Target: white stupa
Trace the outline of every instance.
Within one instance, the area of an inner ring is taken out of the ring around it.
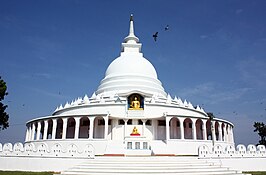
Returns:
[[[141,45],[134,33],[133,16],[131,15],[129,35],[124,38],[120,56],[109,65],[98,89],[90,96],[79,97],[56,108],[53,114],[33,119],[27,122],[25,143],[10,143],[0,144],[0,170],[47,171],[55,171],[65,175],[70,174],[171,174],[241,174],[241,170],[260,170],[265,171],[266,153],[265,146],[261,145],[235,146],[233,132],[233,124],[223,119],[217,118],[207,113],[199,106],[195,106],[190,102],[171,95],[165,91],[154,67],[141,53]],[[239,171],[232,170],[229,167]]]
[[[198,146],[205,144],[210,146],[217,143],[223,146],[234,145],[233,130],[233,124],[223,119],[215,118],[211,121],[203,109],[199,106],[195,107],[189,102],[176,97],[172,98],[169,94],[166,93],[159,79],[155,68],[141,53],[141,44],[134,33],[133,16],[131,16],[129,34],[124,40],[122,44],[121,54],[108,66],[105,75],[96,91],[90,98],[86,95],[82,98],[80,97],[64,105],[60,105],[52,115],[34,119],[27,122],[27,130],[25,142],[37,144],[44,143],[49,147],[59,143],[62,148],[67,148],[72,143],[82,150],[86,147],[90,146],[94,151],[96,155],[198,155]]]

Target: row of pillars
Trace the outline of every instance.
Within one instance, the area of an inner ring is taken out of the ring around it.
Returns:
[[[37,124],[37,133],[36,130],[36,124],[34,123],[31,124],[27,127],[25,141],[27,141],[40,140],[41,136],[41,122],[43,121],[38,121]],[[79,133],[80,123],[80,119],[83,117],[73,117],[75,121],[75,130],[74,139],[78,139]],[[94,119],[97,117],[88,117],[88,118],[90,122],[89,139],[93,139],[94,123]],[[62,138],[62,139],[66,139],[67,127],[68,122],[68,118],[62,118],[63,123]],[[52,119],[53,124],[51,140],[56,138],[57,124],[58,118],[54,118],[56,119]],[[107,138],[108,130],[108,121],[109,115],[107,115],[103,117],[103,118],[105,122],[105,131],[104,136],[105,140]],[[43,140],[45,140],[47,139],[48,129],[48,120],[44,120],[44,125]],[[35,135],[36,133],[36,137]]]
[[[213,121],[211,121],[211,128],[212,140],[216,141],[216,140],[220,141],[233,142],[233,133],[232,128],[230,125],[227,127],[225,126],[229,124],[224,124],[223,128],[222,126],[223,122]],[[25,141],[27,141],[40,140],[41,136],[41,122],[43,121],[38,121],[37,124],[37,133],[36,130],[36,123],[31,123],[27,128]],[[76,122],[75,127],[74,139],[78,139],[79,136],[80,120],[82,117],[78,116],[80,117],[73,117],[75,121]],[[170,140],[170,122],[173,117],[171,116],[167,116],[165,117],[166,121],[166,140]],[[185,139],[184,126],[183,124],[186,118],[182,117],[175,117],[179,120],[180,124],[180,131],[181,139]],[[192,130],[193,140],[197,140],[196,121],[199,119],[195,118],[189,118],[192,122]],[[94,121],[96,117],[88,117],[88,118],[90,122],[89,139],[93,139],[94,125]],[[200,119],[202,122],[202,128],[203,140],[208,140],[207,135],[207,131],[206,127],[207,119]],[[66,135],[67,129],[68,118],[62,118],[63,124],[62,134],[62,138],[60,139],[66,139]],[[53,120],[52,118],[53,125],[52,130],[51,139],[55,139],[56,138],[57,124],[58,119],[54,118]],[[103,117],[103,118],[105,122],[104,131],[104,139],[107,139],[108,133],[108,123],[109,115],[107,115]],[[44,120],[44,130],[42,139],[45,140],[47,139],[48,129],[48,120]],[[143,127],[141,135],[145,135],[144,130],[145,132],[146,124],[147,119],[142,119]],[[218,139],[216,139],[215,128],[215,123],[218,122]],[[127,123],[128,119],[124,119],[125,124],[124,129],[124,137],[127,136],[126,133]]]
[[[211,132],[212,140],[214,141],[218,140],[219,141],[234,142],[232,126],[227,124],[224,124],[223,128],[222,126],[223,122],[216,121],[211,121]],[[167,116],[166,119],[166,140],[170,140],[170,122],[173,117],[171,116]],[[199,120],[199,119],[195,118],[190,118],[190,119],[192,122],[192,130],[193,140],[197,140],[196,121]],[[181,139],[185,139],[184,129],[184,125],[183,124],[186,118],[180,117],[175,117],[179,120],[180,124],[180,131]],[[202,121],[202,126],[203,140],[208,140],[207,135],[207,133],[206,124],[208,120],[206,119],[200,119]],[[218,139],[216,138],[215,123],[216,123],[218,122]]]

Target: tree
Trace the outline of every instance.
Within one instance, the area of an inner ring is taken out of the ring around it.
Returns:
[[[266,125],[262,122],[254,122],[254,125],[253,125],[255,128],[254,132],[258,132],[258,136],[259,135],[261,139],[259,140],[259,144],[264,145],[266,146]]]
[[[7,128],[8,126],[9,128],[9,121],[8,123],[9,116],[5,111],[7,107],[7,105],[4,105],[2,102],[3,99],[4,101],[4,97],[9,93],[5,92],[7,91],[7,87],[5,82],[1,78],[0,76],[0,130],[3,130]]]

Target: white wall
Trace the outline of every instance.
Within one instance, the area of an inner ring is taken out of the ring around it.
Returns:
[[[0,157],[0,168],[1,170],[12,171],[36,171],[34,172],[48,171],[59,172],[70,168],[87,160],[87,159],[67,158],[53,158],[33,157]]]

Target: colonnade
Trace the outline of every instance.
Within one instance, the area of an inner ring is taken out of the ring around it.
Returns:
[[[25,141],[34,141],[52,139],[78,139],[82,138],[93,139],[108,139],[108,125],[111,121],[109,114],[104,116],[79,116],[56,118],[50,118],[36,121],[28,122],[27,127]],[[172,116],[166,116],[161,119],[163,120],[156,119],[152,119],[150,125],[154,128],[158,127],[154,131],[153,135],[161,129],[164,130],[165,135],[160,138],[154,136],[154,140],[158,139],[165,140],[173,140],[177,139],[184,140],[205,140],[220,141],[232,143],[234,142],[233,135],[233,126],[227,122],[215,120],[211,121],[209,119],[188,117]],[[123,120],[124,130],[123,137],[128,136],[127,129],[128,121],[133,119],[120,119]],[[145,131],[147,119],[138,119],[142,121],[142,131],[141,135],[145,137]],[[164,122],[157,122],[162,121]]]
[[[221,141],[233,143],[234,142],[233,131],[233,126],[230,124],[223,121],[220,121],[216,120],[210,121],[210,119],[199,118],[175,117],[171,116],[167,116],[166,119],[166,140],[176,139],[180,139],[182,140],[186,139],[199,140],[206,140]]]
[[[109,115],[105,115],[107,116],[82,116],[66,117],[58,118],[46,119],[28,123],[27,126],[25,141],[43,140],[52,139],[52,140],[57,139],[68,139],[68,137],[76,139],[83,138],[93,139],[93,135],[95,135],[95,118],[100,118],[104,120],[104,129],[105,133],[103,138],[106,139],[107,137],[108,125],[108,121]],[[75,132],[67,132],[72,129]],[[84,132],[81,132],[83,127],[84,128],[85,128]],[[73,127],[74,124],[74,129]]]

